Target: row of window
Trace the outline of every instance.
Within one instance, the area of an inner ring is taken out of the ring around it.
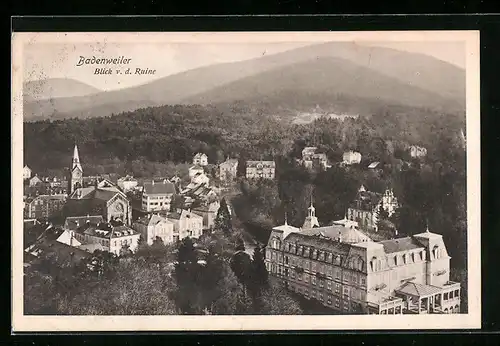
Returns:
[[[457,298],[459,297],[459,289],[456,290],[448,292],[445,292],[443,295],[443,299],[444,301]]]
[[[312,272],[313,275],[317,273],[325,275],[328,277],[332,277],[340,281],[342,278],[342,281],[352,283],[366,285],[366,279],[364,275],[353,271],[342,269],[338,267],[334,267],[327,265],[322,265],[322,264],[309,261],[299,262],[291,260],[289,263],[291,266],[295,266],[302,269]],[[286,273],[288,269],[277,265],[278,274]],[[295,272],[295,269],[291,268],[290,269],[291,272]],[[287,257],[285,257],[285,264],[287,264]]]
[[[315,299],[323,303],[324,303],[326,298],[326,303],[329,305],[334,305],[336,309],[341,309],[341,301],[339,297],[333,296],[330,294],[323,294],[321,291],[311,290],[311,294],[309,297],[309,289],[298,286],[291,285],[290,288],[294,291],[300,294],[306,296],[304,297],[309,298]],[[344,311],[349,311],[349,301],[344,301],[342,305]]]

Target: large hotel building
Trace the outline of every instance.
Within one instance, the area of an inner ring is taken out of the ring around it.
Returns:
[[[282,280],[289,289],[298,293],[308,299],[314,299],[331,308],[347,314],[412,314],[435,313],[460,313],[460,283],[449,281],[450,259],[441,235],[426,231],[412,236],[375,242],[357,228],[356,223],[345,219],[325,227],[314,227],[318,225],[314,207],[311,202],[306,221],[301,229],[285,224],[272,229],[266,249],[266,267],[270,274]]]

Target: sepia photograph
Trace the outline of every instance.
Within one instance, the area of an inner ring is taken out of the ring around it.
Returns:
[[[12,38],[12,241],[13,331],[214,330],[454,329],[480,327],[481,299],[479,108],[479,31],[439,31],[361,32],[13,33]]]

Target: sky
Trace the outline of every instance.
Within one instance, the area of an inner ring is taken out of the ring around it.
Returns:
[[[320,42],[272,42],[264,43],[260,42],[244,43],[155,43],[151,42],[137,43],[128,43],[124,42],[114,43],[107,42],[87,43],[34,43],[26,43],[23,51],[24,57],[23,68],[25,81],[53,78],[71,78],[103,90],[119,89],[141,84],[173,74],[200,67],[220,63],[241,61],[256,58],[266,54],[274,54]],[[364,42],[365,45],[381,46],[400,50],[425,54],[450,63],[465,69],[465,47],[463,42]],[[94,74],[96,66],[76,66],[81,55],[88,59],[93,56],[111,58],[123,56],[130,59],[130,63],[124,67],[138,68],[156,70],[154,75],[131,76],[123,75],[119,76],[99,75]]]

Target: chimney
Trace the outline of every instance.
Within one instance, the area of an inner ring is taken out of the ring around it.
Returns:
[[[152,181],[152,185],[154,185],[154,178]]]
[[[79,221],[77,219],[76,224],[76,226],[79,227]]]
[[[342,243],[342,235],[340,230],[339,233],[339,237],[338,238],[340,243]]]

